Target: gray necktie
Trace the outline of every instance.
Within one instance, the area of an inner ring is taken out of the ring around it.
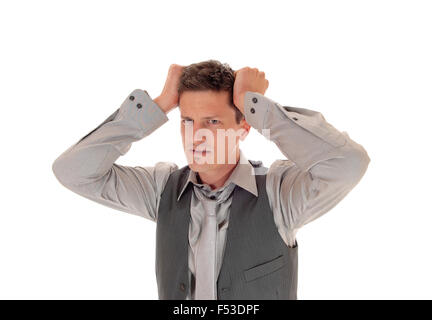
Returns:
[[[195,266],[196,279],[195,296],[196,300],[216,300],[216,287],[215,283],[216,273],[216,239],[217,231],[216,200],[204,199],[202,202],[204,209],[204,217],[201,228],[200,235],[199,244],[197,248]]]
[[[216,246],[217,234],[217,221],[216,208],[218,204],[226,200],[226,199],[234,188],[234,184],[230,184],[222,190],[224,191],[217,192],[217,196],[216,200],[212,200],[203,195],[201,192],[197,192],[198,197],[202,202],[204,209],[204,217],[201,228],[199,242],[195,256],[195,275],[196,279],[195,288],[195,300],[217,300],[217,290],[216,285],[217,273],[216,266],[217,268],[216,258],[217,250]],[[208,194],[205,190],[203,194]]]

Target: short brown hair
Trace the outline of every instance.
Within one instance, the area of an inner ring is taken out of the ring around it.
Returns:
[[[211,59],[206,61],[192,64],[188,66],[184,67],[179,83],[178,92],[179,97],[184,91],[202,91],[206,90],[223,91],[229,92],[229,98],[230,106],[234,108],[236,113],[235,117],[238,124],[244,116],[240,110],[234,105],[233,98],[233,90],[235,77],[234,74],[234,70],[226,63],[223,64],[216,60]]]

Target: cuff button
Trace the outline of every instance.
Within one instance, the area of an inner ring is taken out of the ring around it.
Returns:
[[[251,108],[250,111],[251,113],[255,113],[255,109],[253,108]]]
[[[256,97],[253,97],[252,101],[255,103],[257,103],[257,101],[258,101]]]
[[[129,98],[132,102],[133,101],[135,97],[134,96],[130,96]]]
[[[139,109],[143,106],[139,103],[137,105],[138,110]]]

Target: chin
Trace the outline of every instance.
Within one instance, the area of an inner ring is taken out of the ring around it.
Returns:
[[[189,167],[192,171],[197,172],[205,172],[211,170],[215,168],[215,165],[213,164],[202,164],[192,163],[188,165],[190,166]]]

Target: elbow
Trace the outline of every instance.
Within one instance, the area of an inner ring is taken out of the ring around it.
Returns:
[[[63,154],[56,158],[52,165],[51,164],[52,171],[59,182],[64,186],[69,189],[75,188],[83,184],[91,183],[101,178],[104,174],[101,174],[94,169],[100,164],[97,162],[92,163],[89,161],[81,160],[76,157],[72,158],[65,154]],[[109,174],[108,170],[105,175]]]
[[[72,174],[74,170],[71,170],[71,166],[66,163],[62,156],[59,156],[52,164],[51,168],[54,175],[59,182],[64,186],[68,188],[72,185],[76,183],[77,177],[76,177]]]
[[[351,149],[347,156],[346,161],[347,159],[346,166],[346,177],[347,181],[354,185],[356,185],[362,178],[365,174],[369,166],[371,160],[367,152],[361,145],[357,145],[356,148]]]
[[[56,158],[51,167],[55,177],[57,178],[57,180],[63,184],[63,181],[65,181],[65,174],[64,167],[61,162],[61,158],[59,157],[57,158]]]
[[[366,150],[361,146],[360,146],[359,150],[357,153],[359,167],[358,169],[361,175],[362,176],[363,176],[367,169],[371,160]]]

